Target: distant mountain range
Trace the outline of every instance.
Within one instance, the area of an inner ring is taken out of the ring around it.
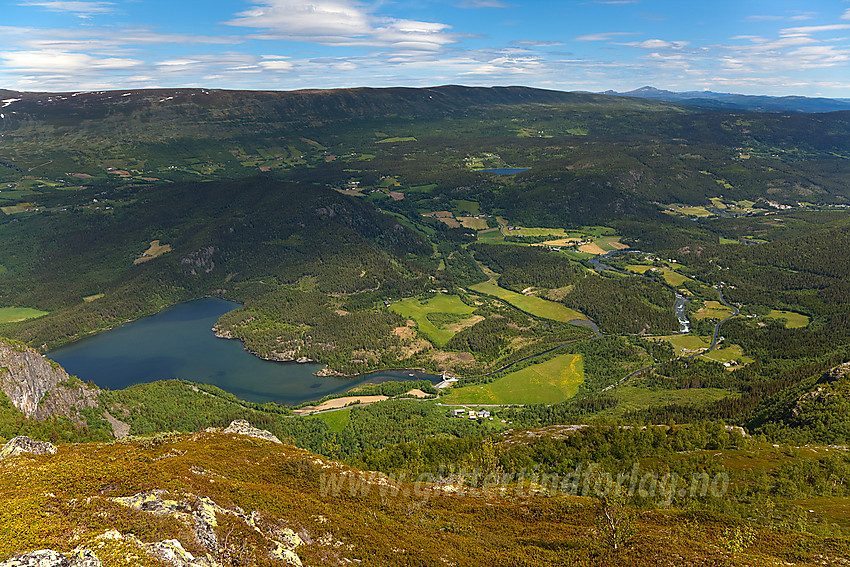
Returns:
[[[606,91],[599,94],[633,97],[683,103],[697,106],[715,108],[727,110],[732,109],[767,112],[790,112],[817,113],[850,110],[850,99],[811,98],[799,96],[776,97],[760,95],[749,95],[703,91],[676,92],[658,89],[650,86],[645,86],[638,89],[626,92]]]

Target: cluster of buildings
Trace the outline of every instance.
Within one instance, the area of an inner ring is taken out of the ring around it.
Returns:
[[[475,410],[463,408],[460,408],[452,410],[452,416],[458,418],[466,418],[474,420],[481,419],[488,419],[491,421],[494,419],[489,411],[485,410]]]

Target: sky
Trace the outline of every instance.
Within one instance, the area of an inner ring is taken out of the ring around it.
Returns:
[[[819,96],[850,98],[850,0],[765,1],[757,0],[589,0],[583,1],[507,0],[0,0],[0,88],[24,91],[69,91],[177,87],[267,90],[315,89],[364,86],[519,85],[570,91],[626,91],[647,85],[676,91],[705,90],[751,94]]]

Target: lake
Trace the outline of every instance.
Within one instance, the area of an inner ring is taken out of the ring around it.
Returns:
[[[49,352],[46,356],[60,364],[70,373],[85,381],[91,380],[101,388],[122,389],[135,384],[174,378],[215,385],[245,400],[263,403],[269,401],[293,405],[350,389],[364,383],[378,383],[394,380],[427,379],[437,383],[439,376],[410,370],[381,371],[350,378],[314,376],[323,366],[313,363],[275,362],[261,359],[246,351],[240,341],[217,338],[211,329],[221,315],[239,307],[238,303],[216,298],[205,298],[176,305],[152,316],[141,319]]]

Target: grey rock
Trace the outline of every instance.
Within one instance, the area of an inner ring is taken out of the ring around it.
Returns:
[[[0,390],[8,397],[12,404],[30,418],[43,419],[59,415],[77,419],[77,410],[89,408],[97,406],[97,396],[100,391],[97,387],[88,385],[77,379],[73,378],[59,365],[46,359],[33,349],[22,344],[0,340]]]
[[[270,432],[266,430],[261,430],[254,427],[246,420],[234,420],[228,427],[223,430],[223,433],[236,434],[267,440],[278,444],[282,444],[278,438]]]
[[[55,446],[48,442],[34,440],[26,436],[18,436],[6,443],[0,451],[0,459],[25,453],[37,455],[55,454],[57,450]]]
[[[89,550],[84,549],[76,551],[67,557],[61,553],[53,550],[46,549],[15,556],[8,560],[0,563],[0,567],[102,567],[101,561]]]

